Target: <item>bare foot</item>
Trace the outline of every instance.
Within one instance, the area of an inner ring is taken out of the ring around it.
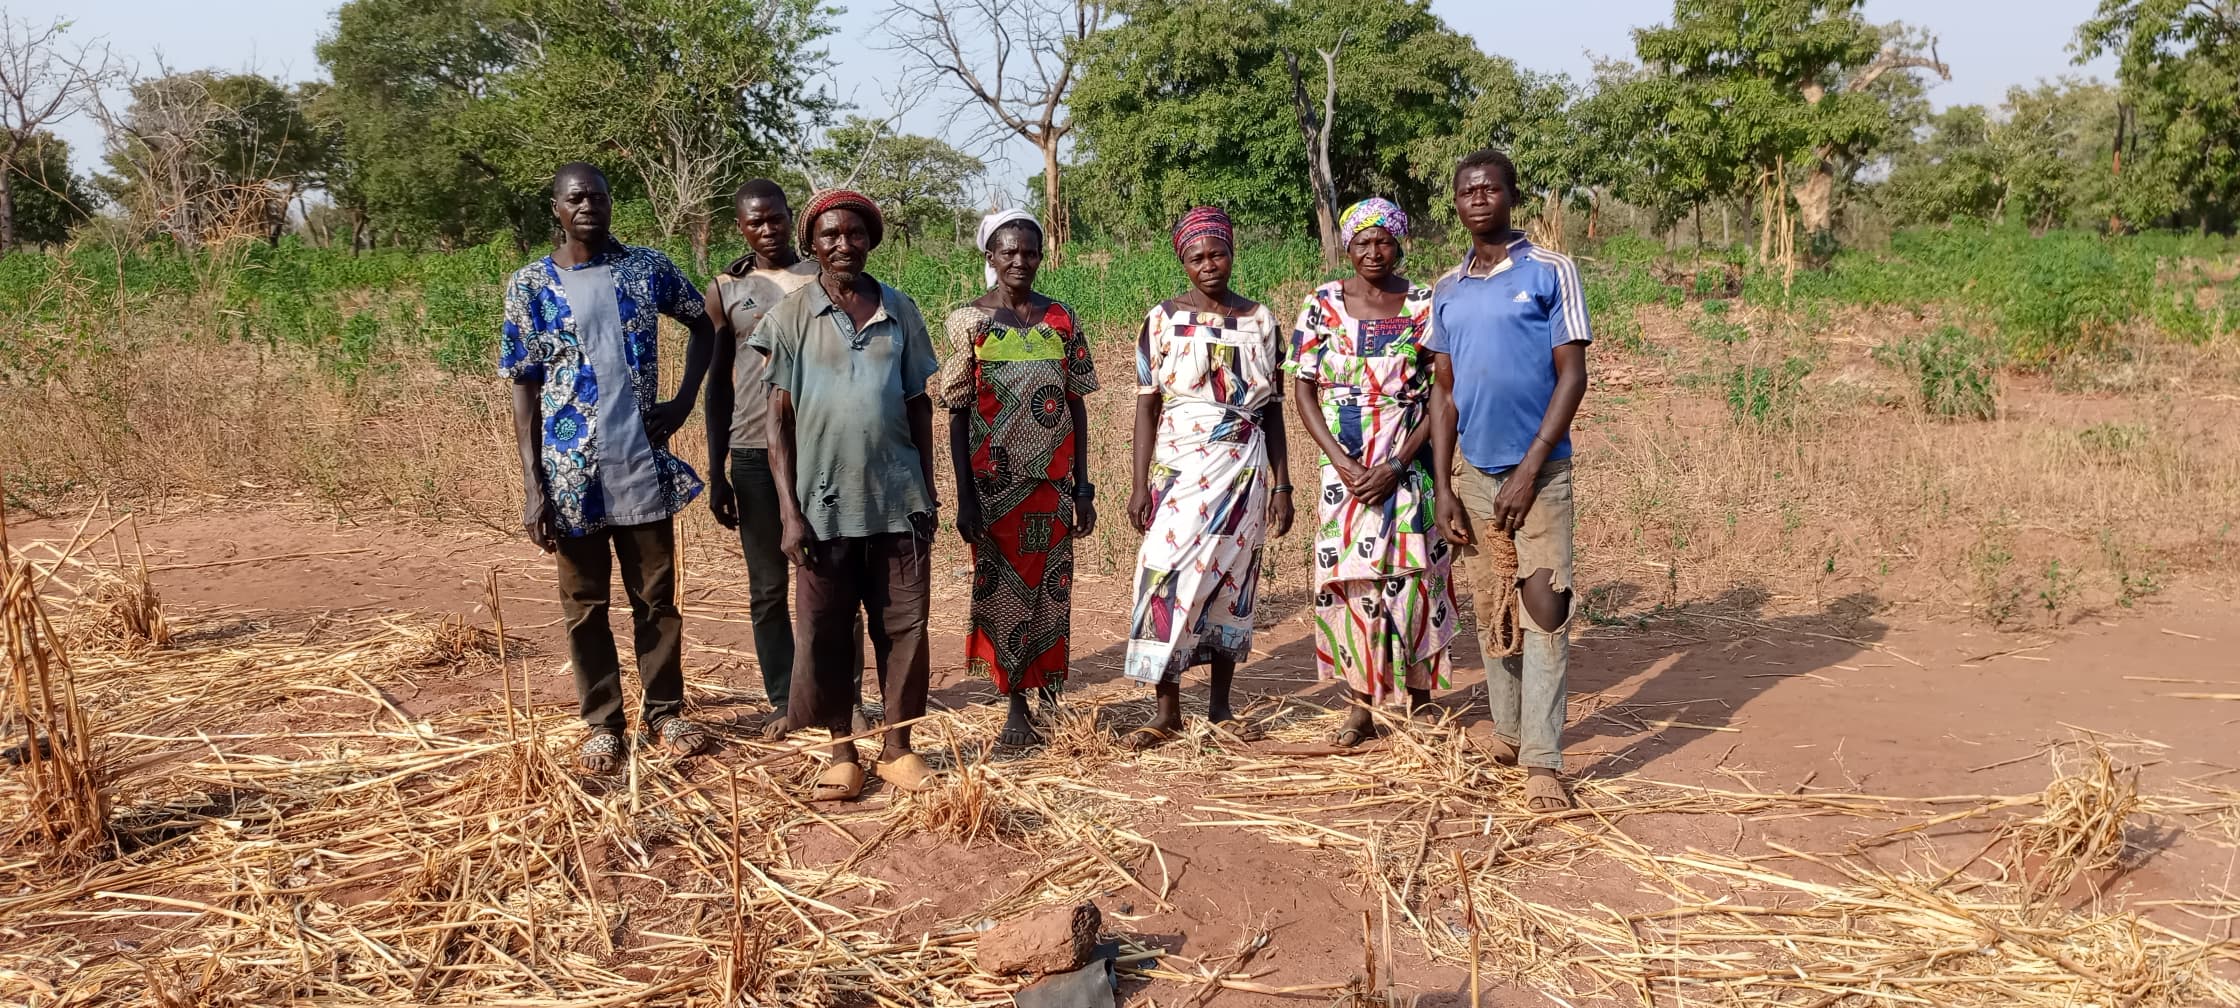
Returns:
[[[785,711],[776,711],[761,725],[761,738],[767,742],[781,741],[793,732],[805,726],[794,723]]]
[[[1030,713],[1026,692],[1020,691],[1012,694],[1008,699],[1008,708],[1007,720],[997,739],[999,745],[1014,747],[1027,747],[1041,744],[1043,740],[1037,731]]]

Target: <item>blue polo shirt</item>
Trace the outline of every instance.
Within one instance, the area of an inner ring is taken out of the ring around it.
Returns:
[[[1573,342],[1591,342],[1591,330],[1577,268],[1569,257],[1535,246],[1520,232],[1513,232],[1506,259],[1485,269],[1469,258],[1435,283],[1429,349],[1451,358],[1458,447],[1466,461],[1484,472],[1498,473],[1516,466],[1530,448],[1552,400],[1556,382],[1552,349]],[[1568,433],[1549,455],[1551,459],[1569,458],[1572,450]]]

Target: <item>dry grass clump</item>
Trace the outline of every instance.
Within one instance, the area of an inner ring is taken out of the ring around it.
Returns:
[[[2120,867],[2126,851],[2126,824],[2139,805],[2136,769],[2117,770],[2105,745],[2094,743],[2081,746],[2057,747],[2052,754],[2054,777],[2040,801],[2041,812],[2014,829],[2016,851],[2029,878],[2028,895],[2030,902],[2059,897],[2085,873]]]
[[[969,845],[982,840],[1017,840],[1032,832],[1038,824],[1035,818],[1006,798],[1006,787],[990,769],[988,752],[983,750],[977,758],[966,759],[952,744],[950,765],[937,786],[926,792],[906,796],[900,806],[914,829],[951,836]]]

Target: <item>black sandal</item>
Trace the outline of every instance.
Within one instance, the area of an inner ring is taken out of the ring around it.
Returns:
[[[625,747],[621,735],[611,730],[601,729],[593,732],[579,748],[576,759],[580,768],[590,774],[602,776],[616,772],[620,767]]]
[[[654,728],[654,734],[665,751],[673,757],[681,759],[697,755],[706,748],[710,740],[706,732],[680,716],[670,716],[661,720]]]

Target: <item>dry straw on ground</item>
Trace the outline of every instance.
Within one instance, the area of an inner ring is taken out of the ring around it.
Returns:
[[[1018,982],[974,971],[974,928],[1050,902],[1100,897],[1154,914],[1170,906],[1178,873],[1159,837],[1209,828],[1340,856],[1328,884],[1358,889],[1367,912],[1361,977],[1334,965],[1279,985],[1243,957],[1197,961],[1124,943],[1124,972],[1183,985],[1165,1004],[1224,989],[1406,1004],[1399,954],[1418,955],[1473,971],[1488,989],[1525,985],[1576,1002],[1600,996],[1645,1005],[2180,1005],[2240,1000],[2217,960],[2240,960],[2240,942],[2190,936],[2133,912],[2059,898],[2120,854],[2124,823],[2146,815],[2213,833],[2234,822],[2237,795],[2205,785],[2177,798],[2137,794],[2103,748],[2068,746],[2044,794],[1929,797],[1729,792],[1623,776],[1580,782],[1578,811],[1536,816],[1518,801],[1519,772],[1484,761],[1460,727],[1387,721],[1385,739],[1357,755],[1308,755],[1343,713],[1293,702],[1262,708],[1275,743],[1243,748],[1197,721],[1181,741],[1140,756],[1113,751],[1109,732],[1146,714],[1141,696],[1112,685],[1074,699],[1040,752],[995,753],[1000,707],[935,712],[918,735],[951,780],[933,793],[814,808],[798,800],[814,764],[719,721],[726,753],[684,764],[636,759],[620,780],[582,782],[565,762],[576,734],[566,705],[528,702],[528,666],[501,632],[459,619],[340,619],[285,625],[254,613],[172,613],[167,647],[97,640],[74,652],[46,723],[88,769],[71,824],[0,854],[0,997],[45,1005],[489,1004],[518,1006],[684,1004],[959,1006],[1000,1001]],[[907,916],[918,903],[877,869],[900,840],[926,834],[1027,872],[939,920]],[[1860,827],[1845,850],[1713,854],[1653,847],[1636,824],[1761,821],[1792,816]],[[20,770],[0,773],[0,811],[16,823],[53,806],[54,788]],[[1977,827],[1981,853],[1942,864],[1919,840],[1932,825]],[[114,841],[64,864],[45,851],[99,827]],[[2240,911],[2228,894],[2205,892],[2185,909],[2211,922]],[[415,695],[446,682],[477,687],[461,701]],[[1550,891],[1569,878],[1605,882],[1590,898]],[[714,688],[695,695],[710,710],[748,698]],[[37,600],[11,588],[10,614]]]

